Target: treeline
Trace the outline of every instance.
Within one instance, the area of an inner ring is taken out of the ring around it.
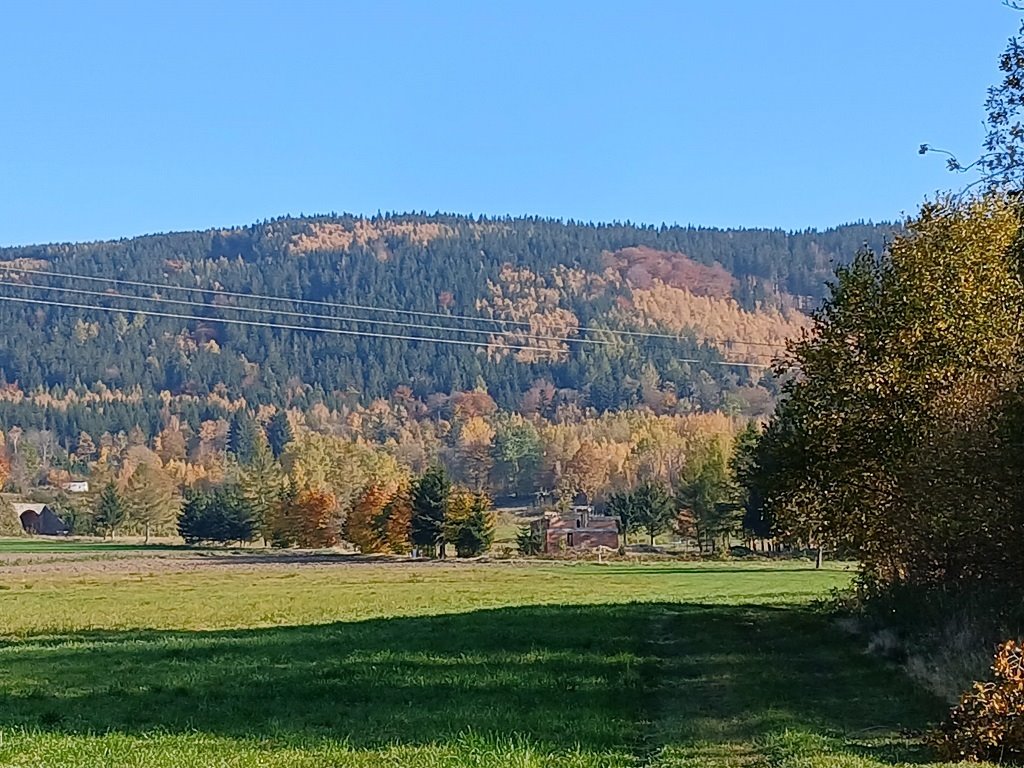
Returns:
[[[299,412],[274,411],[269,417],[238,409],[229,420],[205,422],[197,435],[173,421],[150,441],[139,430],[94,438],[82,432],[69,454],[44,433],[13,429],[0,434],[0,466],[5,487],[50,502],[76,533],[102,535],[181,535],[190,541],[263,541],[276,545],[331,546],[340,536],[367,552],[403,552],[413,545],[426,552],[446,541],[462,552],[490,546],[490,499],[541,510],[581,499],[621,516],[625,531],[643,530],[653,536],[671,528],[710,552],[744,533],[732,462],[734,448],[749,442],[750,426],[736,435],[743,422],[720,413],[683,416],[634,411],[564,421],[501,411],[484,391],[461,393],[438,412],[420,411],[416,402],[401,398],[345,413],[318,412],[315,432]],[[415,536],[422,478],[435,478],[438,471],[446,478],[433,542]],[[654,488],[671,497],[671,507],[654,522],[643,496]],[[68,483],[85,478],[91,485],[88,494],[65,492]]]

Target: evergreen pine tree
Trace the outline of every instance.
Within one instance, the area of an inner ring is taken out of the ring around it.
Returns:
[[[273,454],[274,458],[280,458],[286,447],[293,439],[293,433],[286,413],[282,410],[278,410],[270,420],[267,426],[267,437],[271,451]]]
[[[451,495],[449,500],[447,519],[445,525],[445,538],[455,546],[458,557],[474,557],[485,553],[490,547],[493,541],[495,529],[494,517],[490,510],[490,499],[483,493],[472,493],[464,489],[460,489]]]
[[[210,532],[210,524],[211,520],[207,510],[210,499],[210,494],[202,492],[189,492],[186,496],[186,500],[178,521],[178,532],[187,544],[194,544],[211,539]]]
[[[189,545],[206,541],[222,543],[251,541],[256,531],[252,508],[237,486],[226,486],[210,492],[194,492],[188,496],[178,523],[179,534]]]
[[[215,505],[221,520],[221,537],[218,541],[227,542],[236,541],[240,543],[250,541],[257,535],[257,529],[254,511],[252,506],[238,486],[232,485],[221,488],[215,494]]]
[[[447,501],[451,488],[451,484],[443,467],[435,465],[417,480],[412,489],[412,505],[411,538],[413,544],[441,557],[445,556],[444,535]]]
[[[539,530],[535,529],[532,525],[524,525],[519,528],[516,536],[517,548],[519,554],[526,556],[531,556],[540,554],[543,550],[544,542]]]
[[[245,411],[241,409],[234,413],[230,425],[228,439],[228,451],[232,453],[240,465],[246,465],[252,460],[259,439],[258,428],[251,416]]]
[[[102,490],[97,500],[94,512],[95,527],[105,537],[109,534],[112,538],[126,517],[126,509],[125,504],[114,483],[108,482]]]
[[[269,529],[274,507],[281,495],[283,488],[283,476],[280,466],[274,458],[266,439],[261,435],[257,435],[257,440],[253,454],[247,466],[243,467],[239,477],[239,490],[251,509],[255,533],[261,534],[265,543],[269,538]]]

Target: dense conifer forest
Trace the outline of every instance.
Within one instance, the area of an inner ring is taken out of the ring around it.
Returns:
[[[348,411],[398,394],[434,407],[457,392],[484,391],[504,410],[553,416],[560,409],[593,415],[645,406],[661,414],[724,411],[756,417],[769,411],[776,391],[762,368],[807,321],[806,311],[820,302],[835,264],[848,263],[864,244],[879,250],[894,226],[857,223],[819,232],[577,223],[533,218],[485,218],[420,214],[360,218],[341,215],[278,219],[232,229],[155,235],[109,242],[2,248],[2,295],[22,300],[0,302],[0,384],[0,428],[45,429],[70,448],[83,432],[97,436],[137,430],[154,437],[174,418],[197,432],[204,421],[227,418],[236,408]],[[387,335],[459,340],[460,344],[398,339]],[[277,325],[330,328],[347,334],[285,329]],[[247,298],[251,294],[287,297],[287,302]],[[253,324],[222,323],[219,317]]]

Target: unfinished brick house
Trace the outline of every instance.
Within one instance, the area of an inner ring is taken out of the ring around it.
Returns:
[[[617,549],[619,545],[619,531],[618,518],[611,516],[595,515],[591,506],[575,506],[568,512],[549,511],[540,519],[533,522],[534,531],[540,533],[544,548],[544,552],[554,554],[562,551],[588,549],[599,547]]]

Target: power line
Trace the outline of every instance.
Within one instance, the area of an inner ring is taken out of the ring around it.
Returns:
[[[0,280],[0,286],[32,290],[51,291],[104,298],[114,300],[149,302],[211,309],[297,317],[315,320],[372,324],[421,330],[435,330],[454,333],[494,335],[502,332],[498,329],[486,329],[464,328],[425,324],[362,318],[332,316],[293,311],[231,305],[218,305],[182,299],[136,296],[83,289],[79,289]],[[605,340],[526,333],[530,340],[585,343],[590,344],[609,345],[613,342]],[[128,307],[122,311],[134,311]]]
[[[8,273],[18,273],[144,288],[190,292],[262,301],[279,302],[351,310],[423,317],[500,325],[509,325],[529,328],[533,326],[527,321],[511,320],[419,310],[411,310],[360,304],[335,302],[204,288],[84,275],[46,270],[26,269],[15,267],[2,267]],[[639,338],[659,338],[680,341],[683,335],[669,333],[581,326],[578,331]],[[742,344],[769,348],[781,351],[785,349],[785,344],[736,339],[721,339],[705,337],[704,342],[723,344]],[[364,322],[375,322],[367,318]]]
[[[346,322],[383,325],[391,327],[407,328],[467,334],[485,334],[492,337],[501,331],[496,330],[450,327],[438,325],[314,314],[285,310],[229,305],[215,305],[192,300],[136,296],[98,291],[0,280],[0,287],[8,287],[27,290],[50,291],[115,300],[148,302],[217,310],[228,310],[236,312],[250,312],[267,315],[279,315],[334,322]],[[547,341],[608,346],[612,341],[582,337],[562,336],[528,333],[526,341]],[[747,352],[747,356],[764,356],[765,353]],[[127,312],[134,311],[131,307],[121,309]]]
[[[486,343],[461,339],[437,338],[345,329],[328,328],[232,318],[208,317],[130,308],[122,308],[22,297],[0,295],[0,302],[13,302],[23,304],[48,306],[123,314],[136,314],[145,316],[253,327],[261,327],[303,332],[436,343],[463,346],[494,348],[500,350],[534,351],[552,354],[561,351],[537,346]],[[766,369],[772,367],[767,364],[724,361],[710,361],[691,358],[676,358],[677,362],[733,367]]]
[[[552,352],[557,351],[545,347],[522,345],[502,345],[458,339],[423,337],[398,334],[307,326],[232,318],[208,317],[130,308],[111,307],[22,297],[4,296],[0,295],[0,301],[98,311],[113,313],[130,314],[186,320],[198,322],[210,322],[296,331],[388,339],[429,342],[478,347],[493,347],[526,351]]]

